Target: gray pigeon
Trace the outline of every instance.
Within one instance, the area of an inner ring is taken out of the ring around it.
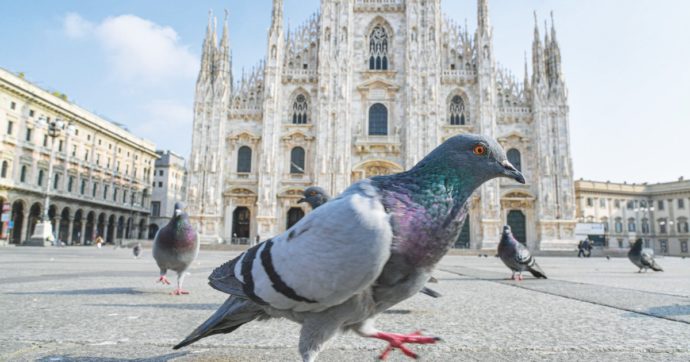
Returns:
[[[643,268],[646,273],[647,269],[651,269],[655,271],[663,271],[663,269],[655,262],[654,257],[654,250],[647,248],[643,248],[643,242],[641,238],[638,238],[635,242],[631,248],[628,253],[628,257],[633,264],[640,268],[638,272],[642,272]]]
[[[141,253],[141,245],[142,244],[138,243],[132,249],[134,257],[137,258],[138,258]]]
[[[167,225],[160,229],[154,238],[152,254],[160,269],[160,275],[158,282],[166,284],[171,284],[166,275],[169,269],[177,272],[177,287],[171,294],[175,295],[188,294],[190,293],[182,288],[182,284],[186,271],[198,255],[199,249],[199,237],[197,232],[190,223],[187,214],[183,212],[181,203],[175,203],[175,208],[173,216]]]
[[[524,271],[529,271],[535,278],[547,278],[545,274],[538,265],[535,260],[531,255],[528,249],[515,239],[511,231],[511,227],[505,224],[501,239],[498,246],[498,255],[503,262],[513,273],[511,279],[516,280],[523,280],[522,273]]]
[[[305,189],[303,193],[305,197],[301,199],[297,202],[300,203],[305,202],[309,203],[313,210],[322,205],[330,200],[330,196],[323,188],[316,186],[312,186]],[[443,296],[438,292],[428,287],[424,287],[420,292],[421,293],[431,297],[436,298]],[[430,277],[429,282],[437,283],[438,281],[434,277]]]
[[[458,238],[468,212],[467,200],[479,186],[491,179],[505,176],[524,184],[524,176],[507,160],[504,150],[494,139],[478,135],[463,134],[449,138],[410,170],[401,173],[364,179],[352,185],[339,196],[308,214],[288,230],[249,249],[239,256],[215,269],[209,277],[211,287],[230,295],[224,304],[210,317],[174,348],[178,349],[210,335],[232,332],[244,324],[256,320],[283,317],[301,324],[299,350],[303,361],[314,361],[329,339],[341,331],[351,330],[363,337],[382,339],[390,344],[380,357],[385,358],[390,351],[397,348],[410,357],[417,357],[404,343],[431,344],[440,339],[416,334],[401,334],[384,332],[375,328],[374,319],[379,314],[421,291],[436,265]]]

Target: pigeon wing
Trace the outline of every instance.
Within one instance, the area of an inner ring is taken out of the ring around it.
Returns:
[[[227,276],[231,273],[239,283],[245,295],[256,302],[282,310],[305,311],[319,311],[341,303],[373,284],[389,257],[392,235],[389,219],[376,191],[367,181],[355,184],[338,198],[327,203],[310,213],[287,231],[248,250],[229,264],[222,266],[212,274],[211,279],[220,278],[226,283],[210,282],[218,289],[231,293],[238,285]]]

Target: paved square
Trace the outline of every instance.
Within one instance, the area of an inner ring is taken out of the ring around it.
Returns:
[[[434,346],[411,346],[427,361],[690,361],[690,259],[659,258],[666,272],[639,274],[627,259],[537,257],[549,280],[504,281],[510,274],[496,257],[446,256],[435,274],[440,283],[430,285],[444,296],[436,300],[419,294],[382,315],[377,323],[382,330],[408,333],[421,327],[427,334],[441,336],[444,341]],[[171,347],[207,318],[224,300],[226,296],[206,285],[206,277],[215,268],[238,252],[202,250],[185,283],[192,295],[175,297],[166,294],[173,288],[154,284],[158,271],[148,248],[140,259],[134,259],[129,249],[82,247],[60,248],[9,248],[0,248],[0,361],[272,361],[299,360],[297,349],[298,325],[285,320],[251,323],[228,335],[210,337],[182,350],[173,351]],[[365,339],[349,333],[335,338],[321,356],[320,361],[372,361],[384,347],[384,342]],[[407,359],[396,350],[389,360],[402,361]]]

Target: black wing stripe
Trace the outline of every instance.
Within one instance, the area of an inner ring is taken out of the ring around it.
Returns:
[[[270,251],[273,243],[270,239],[265,242],[265,246],[261,254],[261,259],[263,267],[272,283],[274,289],[285,296],[296,301],[311,303],[318,303],[315,301],[301,296],[293,289],[285,283],[275,269],[272,261],[272,257]]]
[[[262,299],[254,293],[254,283],[252,274],[252,270],[253,262],[256,256],[257,251],[261,244],[259,244],[247,250],[244,257],[242,261],[241,269],[241,273],[244,281],[242,287],[243,290],[248,297],[255,302],[262,305],[267,305],[267,303]]]

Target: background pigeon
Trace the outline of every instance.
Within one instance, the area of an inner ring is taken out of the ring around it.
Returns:
[[[655,271],[663,271],[663,269],[655,262],[654,257],[654,250],[647,248],[643,248],[643,240],[639,237],[635,242],[631,248],[628,253],[628,257],[633,264],[640,268],[640,273],[644,268],[645,272],[650,268]]]
[[[142,244],[138,243],[132,249],[134,257],[137,258],[138,258],[141,253],[141,245]]]
[[[177,272],[177,287],[171,294],[175,295],[188,294],[189,292],[181,288],[185,273],[198,254],[199,248],[199,239],[198,234],[189,221],[188,216],[182,209],[181,203],[175,203],[175,208],[173,216],[167,225],[159,230],[154,239],[152,253],[160,269],[160,277],[158,281],[168,285],[170,283],[166,276],[167,270],[169,269]]]
[[[315,209],[322,205],[330,200],[330,196],[323,188],[316,186],[311,186],[304,190],[304,198],[300,199],[297,203],[308,202],[313,209]],[[425,287],[419,292],[429,296],[435,298],[442,296],[439,292],[427,287]],[[428,280],[431,282],[437,283],[438,281],[433,276]]]
[[[547,278],[545,274],[538,265],[535,260],[531,255],[528,249],[514,238],[510,226],[505,225],[503,231],[501,239],[498,246],[498,255],[503,262],[513,273],[511,279],[516,279],[516,273],[517,273],[517,280],[523,280],[522,273],[524,271],[529,271],[535,278]]]
[[[352,330],[362,336],[387,341],[389,346],[380,357],[384,358],[395,347],[409,356],[417,357],[404,343],[434,343],[439,339],[414,333],[406,335],[379,331],[374,326],[374,316],[421,291],[436,265],[457,239],[467,215],[467,199],[484,182],[497,177],[508,177],[524,184],[524,177],[508,161],[504,151],[496,141],[482,136],[465,134],[449,138],[410,170],[401,173],[362,180],[352,185],[339,196],[308,214],[287,231],[252,248],[216,269],[209,278],[212,287],[231,295],[215,313],[174,348],[178,349],[209,335],[231,332],[251,320],[283,317],[301,324],[299,351],[304,361],[313,361],[328,340],[342,330]]]

